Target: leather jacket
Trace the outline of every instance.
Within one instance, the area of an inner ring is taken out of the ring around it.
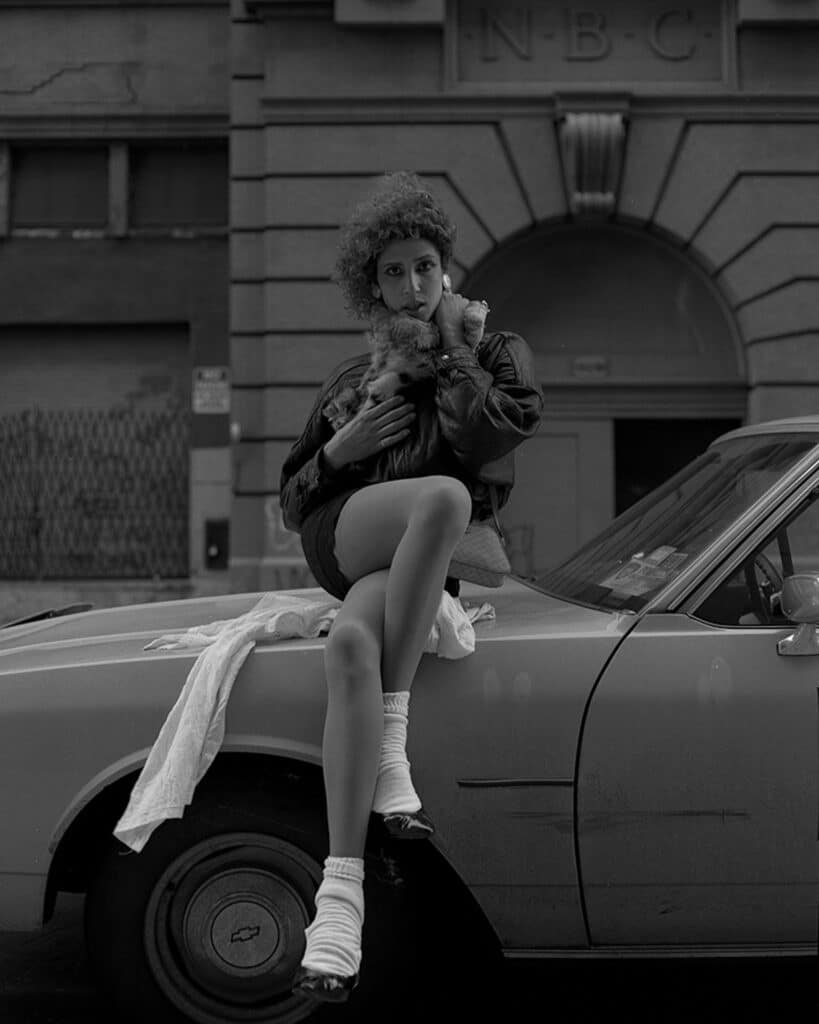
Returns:
[[[343,388],[357,386],[370,364],[369,353],[342,363],[322,386],[305,428],[284,462],[280,483],[280,498],[285,526],[298,532],[308,514],[334,496],[376,482],[442,473],[461,479],[473,496],[473,517],[484,518],[492,514],[489,485],[495,485],[498,508],[507,501],[514,479],[514,448],[537,431],[544,403],[528,345],[518,335],[507,332],[487,332],[475,352],[466,347],[435,352],[435,378],[413,384],[405,390],[406,398],[415,405],[416,417],[409,438],[363,461],[331,471],[322,458],[323,446],[335,432],[322,410]]]

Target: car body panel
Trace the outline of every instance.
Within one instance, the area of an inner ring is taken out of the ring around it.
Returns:
[[[436,842],[481,903],[506,950],[557,944],[573,948],[587,945],[575,860],[573,817],[574,781],[577,746],[585,706],[598,675],[634,621],[633,617],[595,611],[548,599],[542,606],[539,635],[523,638],[493,636],[491,624],[482,631],[475,653],[449,666],[426,660],[413,687],[409,753],[417,786],[438,830]]]
[[[408,751],[416,784],[437,827],[436,845],[475,894],[505,947],[513,948],[553,941],[569,946],[586,944],[576,875],[573,830],[573,782],[578,737],[585,703],[603,665],[633,622],[633,618],[572,606],[511,582],[490,599],[497,617],[476,624],[476,651],[456,661],[425,655],[413,686]],[[311,743],[319,760],[325,687],[319,643],[312,651],[301,650],[292,662],[286,645],[259,645],[237,678],[228,708],[226,746],[257,733]]]
[[[678,613],[644,617],[624,642],[596,688],[582,737],[578,781],[578,839],[580,862],[591,937],[593,944],[816,943],[817,875],[817,706],[819,658],[780,658],[775,644],[792,629],[711,626]]]
[[[157,602],[98,609],[65,616],[43,619],[0,629],[0,653],[18,647],[38,646],[44,643],[74,642],[98,637],[125,636],[138,637],[143,633],[147,640],[167,632],[184,630],[198,624],[231,619],[248,611],[261,597],[262,593],[244,593],[240,594]]]
[[[516,946],[533,941],[539,916],[531,900],[533,885],[557,906],[547,918],[547,939],[572,945],[585,942],[574,863],[572,791],[577,742],[584,705],[602,667],[635,618],[573,606],[511,581],[498,592],[473,587],[471,604],[490,600],[496,615],[476,624],[477,650],[458,662],[425,655],[415,684],[409,750],[430,811],[440,820],[438,841],[445,856],[479,895],[506,942]],[[160,633],[205,624],[215,608],[207,602],[172,602],[168,608],[157,605],[80,614],[74,631],[62,620],[12,628],[0,653],[4,713],[0,719],[0,760],[13,784],[0,799],[0,814],[13,815],[16,826],[0,853],[0,873],[18,871],[23,865],[44,876],[54,849],[78,812],[111,782],[140,767],[194,664],[197,651],[143,650]],[[238,674],[228,705],[223,750],[265,752],[320,764],[326,693],[323,666],[323,638],[258,644]],[[256,602],[245,598],[235,606],[245,612]],[[26,802],[19,806],[19,787],[25,787]]]

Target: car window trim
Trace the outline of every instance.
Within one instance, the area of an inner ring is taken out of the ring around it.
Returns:
[[[791,482],[794,489],[781,503],[777,505],[778,489],[769,495],[770,500],[767,512],[749,532],[737,539],[719,565],[702,579],[697,580],[695,584],[675,601],[668,603],[667,611],[679,611],[696,617],[696,610],[724,581],[728,579],[759,546],[775,537],[777,531],[787,519],[810,494],[819,487],[819,467],[815,466],[796,483]],[[760,627],[774,630],[786,628],[781,625],[760,625]],[[748,513],[737,524],[748,518]]]
[[[810,489],[807,482],[819,475],[819,445],[816,438],[812,438],[813,445],[775,485],[737,519],[731,528],[718,537],[709,545],[672,581],[647,602],[640,614],[680,611],[690,606],[692,596],[707,580],[710,585],[714,562],[718,561],[720,573],[726,560],[732,558],[739,545],[745,545],[750,535],[757,536],[762,529],[768,528],[771,517],[775,515],[780,500],[790,501],[789,492],[795,493],[803,487]],[[708,447],[719,447],[721,440]]]

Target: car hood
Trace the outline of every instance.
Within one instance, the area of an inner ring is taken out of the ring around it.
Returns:
[[[251,610],[262,597],[262,593],[238,594],[160,602],[95,610],[0,629],[0,673],[46,665],[106,662],[141,657],[147,644],[165,634],[234,619]],[[490,589],[467,585],[462,588],[461,599],[467,608],[489,607],[476,623],[477,639],[533,638],[550,635],[566,636],[603,632],[622,633],[633,620],[617,614],[573,605],[537,591],[520,580],[509,579],[502,588]],[[282,592],[304,597],[326,599],[328,594],[317,588]],[[295,644],[323,644],[323,638],[279,642],[274,646],[289,649]],[[192,657],[191,648],[165,653],[174,657]]]
[[[243,614],[252,608],[262,595],[257,593],[244,593],[235,595],[176,600],[98,609],[21,624],[0,629],[0,651],[23,646],[27,647],[48,643],[57,643],[86,639],[133,635],[155,636],[167,632],[182,630],[218,620],[228,620]]]

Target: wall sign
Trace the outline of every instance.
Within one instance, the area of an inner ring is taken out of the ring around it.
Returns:
[[[196,414],[226,414],[230,412],[230,385],[229,368],[225,366],[199,366],[193,368],[192,389],[192,411]]]
[[[530,82],[588,83],[593,82],[715,82],[723,78],[723,4],[712,0],[693,0],[680,6],[656,0],[590,0],[586,3],[568,3],[557,0],[510,4],[495,0],[459,0],[456,21],[457,80],[465,83]]]

